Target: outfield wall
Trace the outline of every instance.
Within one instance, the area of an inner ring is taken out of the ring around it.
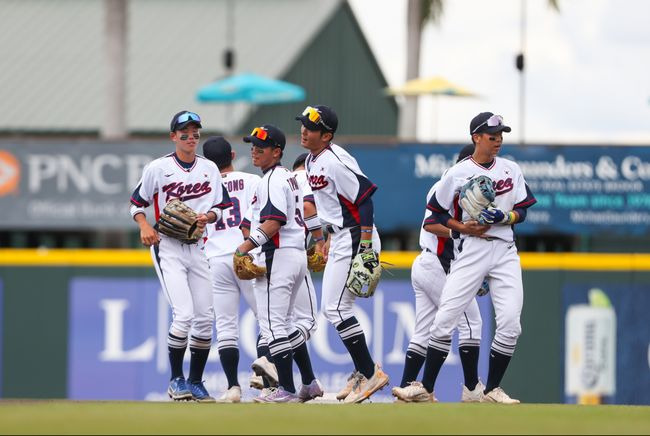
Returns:
[[[167,375],[165,338],[170,313],[161,294],[147,250],[0,250],[0,392],[4,398],[145,399],[157,399],[163,396]],[[564,319],[569,306],[587,302],[587,292],[594,288],[602,289],[611,301],[617,316],[616,393],[605,401],[623,404],[650,404],[650,325],[647,321],[647,312],[650,307],[650,255],[632,254],[557,254],[523,253],[525,300],[522,318],[523,334],[503,385],[505,389],[527,402],[569,402],[574,400],[564,395]],[[386,272],[375,298],[361,301],[358,315],[367,334],[371,351],[383,363],[393,383],[399,383],[404,353],[414,324],[413,300],[408,268],[417,252],[386,252],[382,259],[395,265],[392,276]],[[330,390],[341,384],[351,368],[344,350],[331,327],[321,318],[320,327],[310,343],[315,370]],[[435,390],[441,400],[457,402],[462,375],[458,357],[452,352]],[[246,369],[254,354],[255,322],[247,308],[242,305],[242,354],[240,383],[246,384]],[[215,350],[206,373],[207,384],[218,390],[224,382]],[[487,297],[479,300],[485,320],[492,319],[491,306]],[[483,380],[487,375],[487,351],[485,347],[482,351],[480,370]],[[483,343],[488,347],[493,325],[486,321]],[[320,275],[315,275],[315,285],[320,293]]]

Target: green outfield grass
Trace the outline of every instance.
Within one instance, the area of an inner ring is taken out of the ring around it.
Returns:
[[[108,402],[35,401],[0,401],[0,433],[5,434],[274,434],[426,434],[436,433],[457,434],[531,434],[650,434],[650,406],[602,406],[538,405],[532,404],[509,406],[482,404],[369,404],[353,405],[305,404],[271,405],[245,404],[225,405],[185,403]]]

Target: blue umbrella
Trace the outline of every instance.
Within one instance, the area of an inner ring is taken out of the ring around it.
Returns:
[[[303,88],[294,84],[249,73],[243,73],[225,78],[209,84],[199,89],[197,93],[197,100],[201,102],[222,102],[226,103],[241,102],[246,102],[254,104],[268,104],[287,103],[305,100],[305,92]]]

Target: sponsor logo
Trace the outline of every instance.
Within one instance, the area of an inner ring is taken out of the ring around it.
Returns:
[[[4,150],[0,150],[0,197],[9,194],[17,193],[20,177],[20,165],[17,159],[10,153]]]

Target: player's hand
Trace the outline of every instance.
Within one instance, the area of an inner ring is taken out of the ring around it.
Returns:
[[[490,227],[490,225],[483,225],[474,220],[463,223],[464,227],[463,233],[468,235],[481,237]]]
[[[157,245],[160,241],[160,237],[157,231],[150,225],[147,223],[141,227],[140,234],[142,244],[146,246]]]
[[[329,252],[330,244],[331,240],[331,236],[330,235],[324,243],[323,241],[322,249],[322,253],[324,257],[324,259],[327,263]]]
[[[197,228],[201,230],[204,230],[208,222],[208,218],[207,214],[202,213],[197,215]]]

